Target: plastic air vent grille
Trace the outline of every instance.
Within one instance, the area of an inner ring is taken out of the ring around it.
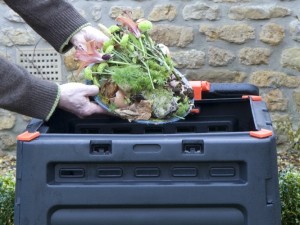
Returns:
[[[59,53],[58,53],[53,49],[18,49],[17,52],[17,64],[18,64],[24,68],[31,74],[41,79],[46,80],[53,81],[59,83],[63,82],[62,81],[61,64],[61,58]]]

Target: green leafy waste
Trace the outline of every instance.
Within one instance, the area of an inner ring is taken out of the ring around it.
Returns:
[[[182,118],[187,115],[193,106],[193,91],[187,80],[175,69],[167,47],[161,44],[156,44],[150,37],[149,32],[152,28],[152,22],[142,19],[134,21],[127,15],[123,16],[118,16],[117,21],[122,24],[113,25],[108,28],[100,24],[101,29],[109,38],[100,48],[96,48],[94,43],[89,43],[88,49],[92,49],[90,56],[95,60],[86,60],[83,56],[86,52],[76,51],[77,58],[86,65],[84,72],[85,79],[98,86],[100,90],[99,99],[112,112],[121,117],[130,121],[135,120],[142,120],[165,121],[172,118]]]

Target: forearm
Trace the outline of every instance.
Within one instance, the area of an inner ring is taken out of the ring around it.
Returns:
[[[6,4],[19,14],[34,30],[51,44],[57,51],[61,53],[67,51],[71,46],[69,42],[71,37],[75,33],[81,28],[88,25],[88,22],[74,9],[72,5],[63,0],[4,0]]]
[[[1,81],[0,90],[0,108],[2,108],[35,118],[44,119],[48,119],[57,105],[59,100],[59,90],[58,85],[52,82],[36,78],[28,73],[26,70],[11,63],[0,57],[0,83]]]

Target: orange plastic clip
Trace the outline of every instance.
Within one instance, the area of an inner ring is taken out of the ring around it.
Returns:
[[[251,95],[243,95],[242,98],[245,99],[251,98],[253,101],[262,101],[262,97],[261,96]]]
[[[206,81],[189,81],[189,82],[192,87],[194,91],[194,100],[201,100],[202,98],[202,92],[205,91],[210,91],[210,83]]]
[[[195,114],[199,114],[200,113],[200,109],[198,108],[193,108],[192,110],[191,108],[191,113]]]
[[[266,138],[272,136],[273,134],[274,133],[270,130],[264,129],[262,129],[258,131],[250,131],[250,136],[262,139],[262,138]]]
[[[25,131],[25,132],[17,136],[17,140],[21,141],[25,141],[27,142],[31,141],[40,136],[40,132],[36,131],[36,132],[31,133],[27,131]]]

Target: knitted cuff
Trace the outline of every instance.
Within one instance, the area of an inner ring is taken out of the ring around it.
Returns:
[[[81,26],[72,33],[66,40],[59,49],[59,53],[63,53],[67,51],[72,48],[73,45],[72,44],[70,41],[73,36],[77,33],[83,28],[87,26],[88,26],[92,25],[89,23],[87,23]]]
[[[57,95],[55,101],[56,102],[54,102],[52,107],[50,111],[45,120],[46,121],[48,121],[54,112],[58,105],[60,98],[60,88],[58,84],[57,83],[58,87]]]

